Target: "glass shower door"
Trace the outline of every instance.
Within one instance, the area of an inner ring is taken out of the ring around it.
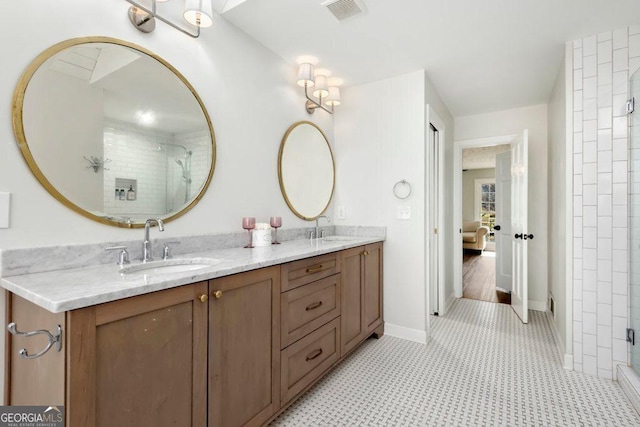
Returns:
[[[635,345],[631,346],[631,367],[640,376],[640,71],[637,71],[630,79],[631,96],[635,98],[635,113],[629,115],[630,127],[629,155],[628,159],[629,169],[629,239],[630,261],[629,271],[630,295],[630,327],[636,331]]]

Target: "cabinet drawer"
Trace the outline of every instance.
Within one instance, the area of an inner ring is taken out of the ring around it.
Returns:
[[[281,289],[282,292],[299,287],[312,282],[338,273],[340,270],[337,253],[333,253],[288,263],[281,266],[281,276],[282,280]]]
[[[284,348],[340,315],[340,273],[281,294],[281,348]]]
[[[281,403],[284,404],[299,393],[339,359],[340,335],[340,320],[338,318],[293,344],[281,352],[281,362],[282,366],[281,377]]]

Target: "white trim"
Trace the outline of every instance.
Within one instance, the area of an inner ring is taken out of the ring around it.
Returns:
[[[535,311],[546,312],[547,310],[547,301],[539,301],[529,300],[528,303],[528,308]]]
[[[567,262],[565,273],[565,328],[566,350],[573,356],[573,279],[573,242],[574,238],[573,231],[573,158],[574,160],[573,150],[573,42],[567,42],[565,48],[565,54],[566,66],[565,71],[566,91],[565,95],[566,103],[565,117],[566,129],[565,154],[565,183],[566,187],[565,196],[565,258]]]
[[[453,197],[453,227],[451,231],[453,238],[453,251],[451,254],[453,261],[453,277],[454,293],[456,298],[462,298],[462,240],[460,236],[460,232],[462,225],[462,150],[465,148],[471,148],[509,144],[519,135],[507,135],[501,136],[458,141],[454,142],[453,163],[453,176],[454,180]]]
[[[574,370],[574,359],[572,354],[565,353],[563,359],[563,368],[569,370]]]
[[[546,317],[553,334],[555,344],[558,351],[558,354],[563,364],[563,368],[569,370],[573,370],[573,356],[569,354],[565,353],[565,348],[560,336],[556,327],[556,323],[554,318],[554,314],[551,313],[551,311],[546,311]]]
[[[384,334],[387,335],[407,340],[417,342],[422,344],[426,344],[427,340],[427,335],[426,331],[419,330],[396,325],[385,322],[384,329]]]
[[[449,296],[448,296],[446,300],[445,307],[446,308],[445,312],[448,312],[449,309],[455,301],[457,299],[454,292],[451,292]]]
[[[617,365],[617,379],[620,386],[636,411],[640,414],[640,380],[633,370],[630,367],[622,365]]]

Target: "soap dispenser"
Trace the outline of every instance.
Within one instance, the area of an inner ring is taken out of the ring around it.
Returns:
[[[136,200],[136,192],[133,188],[131,184],[130,187],[127,193],[126,199],[129,201]]]

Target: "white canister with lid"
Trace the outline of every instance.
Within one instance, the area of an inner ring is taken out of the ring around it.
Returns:
[[[271,228],[269,224],[265,223],[257,223],[254,230],[252,232],[252,246],[259,247],[270,246],[272,243]]]

